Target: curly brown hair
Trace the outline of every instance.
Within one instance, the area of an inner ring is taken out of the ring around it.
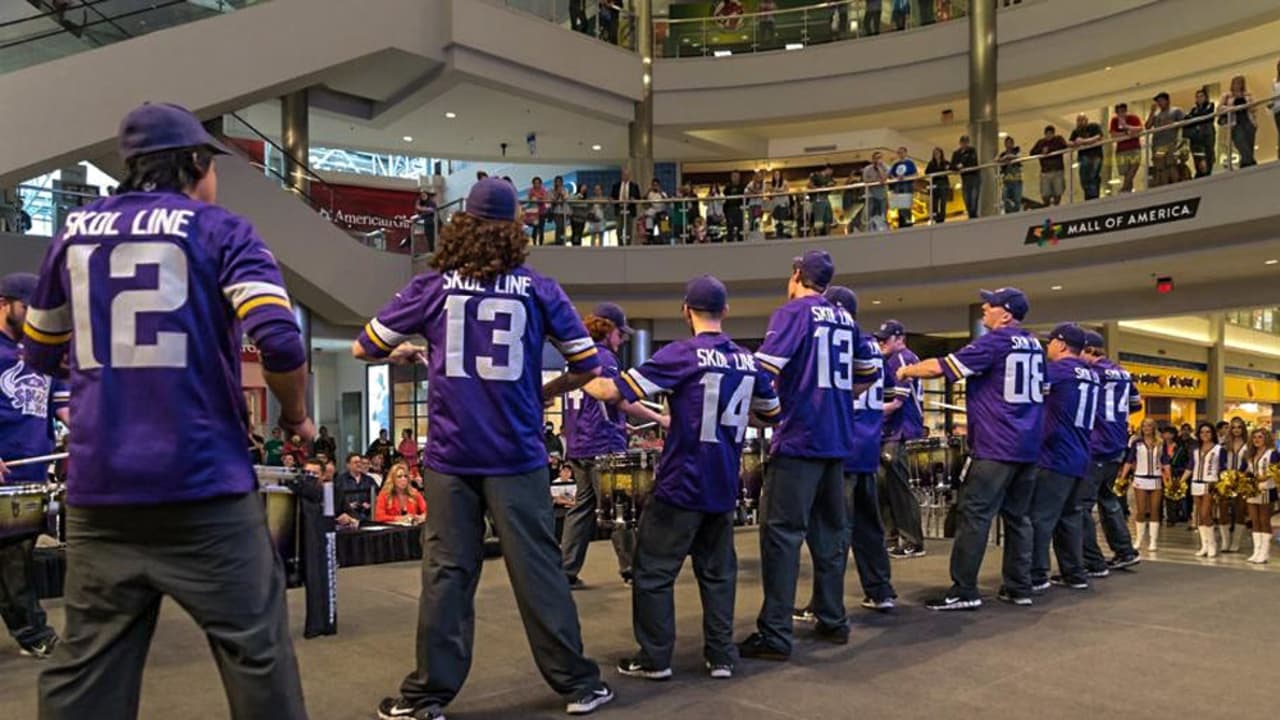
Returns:
[[[454,214],[447,225],[442,229],[438,248],[430,262],[431,267],[441,272],[456,271],[464,277],[487,280],[501,274],[508,273],[524,264],[529,250],[529,244],[520,224],[514,221],[495,221],[479,219],[460,211]]]
[[[593,314],[588,314],[584,319],[584,323],[593,341],[600,342],[606,338],[616,329],[616,325],[610,320]]]

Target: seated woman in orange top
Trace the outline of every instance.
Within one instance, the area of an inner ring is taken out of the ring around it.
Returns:
[[[415,525],[425,521],[427,509],[426,501],[422,494],[410,485],[408,466],[402,462],[393,465],[377,498],[374,518],[376,522],[386,523],[411,521]]]

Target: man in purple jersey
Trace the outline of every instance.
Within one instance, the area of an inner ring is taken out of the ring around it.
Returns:
[[[640,652],[617,665],[620,674],[654,680],[669,679],[676,632],[673,586],[685,558],[691,556],[703,606],[704,660],[711,677],[723,680],[732,676],[737,655],[732,639],[737,563],[733,534],[741,450],[747,425],[768,423],[781,412],[770,375],[761,370],[751,354],[734,343],[720,328],[728,307],[725,285],[710,275],[688,282],[682,313],[694,337],[668,344],[644,364],[615,378],[599,378],[588,383],[586,391],[601,402],[638,401],[667,393],[671,409],[670,428],[657,469],[654,492],[641,517],[634,569],[633,625]]]
[[[880,468],[883,507],[886,511],[890,534],[897,540],[889,555],[899,558],[913,558],[925,555],[920,505],[910,487],[905,442],[923,437],[922,394],[920,380],[911,380],[891,389],[885,388],[883,454],[889,461]],[[906,346],[904,325],[896,320],[888,320],[874,334],[884,358],[884,375],[895,378],[898,368],[919,362],[919,357]]]
[[[402,681],[399,697],[384,699],[377,710],[382,720],[443,718],[443,709],[458,694],[470,670],[475,629],[474,597],[484,557],[485,511],[492,514],[515,597],[535,660],[546,682],[566,699],[569,714],[588,714],[614,697],[594,662],[584,656],[576,607],[564,576],[554,533],[546,450],[541,433],[544,401],[580,388],[599,373],[598,351],[560,285],[524,265],[529,245],[516,218],[518,204],[513,186],[500,179],[485,179],[472,186],[465,208],[444,227],[429,271],[413,279],[367,324],[353,345],[353,355],[369,362],[426,363],[428,371],[428,435],[425,453],[425,493],[429,510],[423,533],[424,552],[415,669]],[[542,348],[548,338],[568,361],[568,371],[542,386]],[[425,349],[408,341],[419,334],[428,341]]]
[[[68,402],[69,392],[65,382],[26,368],[22,352],[23,331],[28,305],[38,283],[37,275],[28,273],[14,273],[0,278],[0,485],[46,483],[49,463],[36,463],[6,468],[3,461],[47,455],[54,451],[54,417],[69,424]],[[0,616],[23,654],[38,658],[47,658],[58,641],[56,633],[47,624],[46,615],[39,604],[35,589],[35,569],[33,555],[36,536],[0,537]]]
[[[1099,387],[1098,376],[1080,356],[1085,343],[1085,331],[1074,324],[1064,322],[1050,332],[1045,350],[1049,361],[1046,370],[1046,399],[1043,443],[1037,463],[1035,486],[1030,512],[1033,532],[1031,563],[1032,592],[1039,595],[1054,585],[1076,589],[1088,589],[1088,584],[1082,556],[1081,513],[1089,455],[1089,437],[1094,425]],[[1050,576],[1050,543],[1057,556],[1059,575]]]
[[[874,381],[875,367],[868,359],[859,359],[861,333],[851,314],[822,297],[834,274],[834,264],[826,250],[810,250],[794,261],[788,284],[788,302],[772,314],[766,336],[756,355],[762,367],[776,377],[775,384],[783,408],[778,429],[774,433],[761,497],[760,530],[764,601],[757,619],[757,630],[738,646],[742,657],[783,661],[789,659],[792,647],[794,602],[799,568],[800,545],[808,539],[814,562],[814,637],[838,644],[848,643],[849,629],[843,601],[846,549],[844,540],[843,465],[852,450],[854,399]]]
[[[1103,337],[1098,333],[1088,330],[1083,357],[1092,366],[1102,382],[1097,409],[1098,414],[1091,437],[1089,470],[1083,502],[1082,528],[1084,561],[1090,577],[1100,578],[1109,575],[1110,570],[1131,567],[1141,561],[1138,550],[1134,547],[1120,500],[1112,491],[1112,485],[1121,466],[1128,444],[1130,412],[1141,409],[1141,397],[1128,371],[1106,358]],[[1099,548],[1092,511],[1096,502],[1104,534],[1114,556],[1109,562]]]
[[[949,382],[966,381],[967,433],[970,457],[959,499],[957,528],[950,564],[953,585],[945,596],[927,604],[933,610],[978,610],[982,604],[977,578],[984,558],[992,520],[998,512],[1003,519],[1005,532],[1003,582],[997,598],[1022,607],[1031,604],[1030,571],[1031,526],[1028,514],[1034,489],[1035,463],[1040,453],[1044,411],[1044,354],[1038,339],[1020,326],[1030,307],[1025,295],[1017,288],[1002,288],[995,291],[981,291],[983,324],[989,331],[960,350],[941,359],[930,359],[899,368],[898,379],[945,377]]]
[[[587,548],[597,529],[597,511],[600,506],[600,477],[602,468],[598,461],[601,456],[627,452],[626,414],[666,427],[667,418],[640,404],[624,400],[612,406],[585,396],[582,390],[575,390],[562,397],[565,456],[576,478],[575,502],[565,515],[561,544],[564,572],[574,590],[586,586],[578,576],[585,559]],[[602,379],[610,380],[621,375],[617,353],[625,339],[633,333],[622,308],[615,303],[601,303],[584,320],[600,358]],[[614,527],[611,539],[618,561],[620,575],[626,584],[632,580],[632,563],[636,542],[636,531],[630,528]]]
[[[881,463],[881,439],[883,431],[885,398],[893,394],[894,380],[884,374],[883,362],[877,340],[869,335],[861,335],[858,358],[869,360],[875,367],[875,381],[854,402],[854,420],[853,451],[844,464],[844,500],[846,519],[843,540],[852,553],[864,594],[861,607],[887,613],[895,607],[896,594],[891,583],[891,569],[877,497],[876,473]],[[842,286],[831,286],[824,294],[828,300],[849,312],[857,320],[857,297],[852,289]],[[817,620],[810,605],[796,611],[794,620],[810,622]]]
[[[203,628],[221,673],[232,718],[307,717],[288,629],[283,568],[269,536],[255,476],[245,444],[247,414],[240,379],[240,347],[246,333],[261,352],[265,380],[281,403],[280,427],[308,440],[316,433],[305,406],[307,367],[301,335],[277,264],[249,222],[216,206],[215,155],[223,153],[194,116],[176,105],[144,104],[123,119],[119,140],[127,174],[118,194],[72,211],[47,252],[24,328],[28,363],[42,373],[55,374],[69,361],[71,434],[67,485],[66,624],[64,636],[39,682],[39,718],[133,718],[138,711],[143,665],[164,595],[172,596]]]

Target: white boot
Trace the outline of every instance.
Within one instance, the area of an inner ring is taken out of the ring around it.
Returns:
[[[1221,525],[1214,526],[1215,537],[1214,537],[1216,545],[1224,552],[1229,552],[1230,531],[1229,526]]]
[[[1230,533],[1229,552],[1239,552],[1245,529],[1243,525],[1236,525],[1231,527]]]
[[[1218,554],[1218,537],[1213,526],[1207,527],[1207,558],[1216,558]]]
[[[1257,532],[1252,532],[1251,536],[1253,543],[1254,551],[1246,561],[1246,562],[1253,563],[1260,563],[1259,556],[1264,547],[1260,542],[1260,535],[1265,535]]]
[[[1269,562],[1271,550],[1271,537],[1269,533],[1258,533],[1255,542],[1259,544],[1260,549],[1256,561],[1259,564],[1264,564]]]
[[[1148,523],[1149,535],[1149,539],[1148,552],[1157,552],[1157,541],[1159,536],[1161,524],[1159,521],[1152,521]]]
[[[1197,526],[1200,539],[1200,548],[1195,554],[1196,557],[1205,557],[1208,553],[1208,548],[1211,542],[1212,534],[1213,530],[1212,526]]]
[[[1133,544],[1135,551],[1141,551],[1142,548],[1146,541],[1148,525],[1145,521],[1135,521],[1136,531],[1136,538]]]

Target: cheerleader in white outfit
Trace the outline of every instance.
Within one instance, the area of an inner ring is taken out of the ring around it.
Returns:
[[[1275,450],[1274,437],[1269,429],[1260,427],[1251,434],[1250,445],[1245,458],[1247,469],[1259,479],[1259,485],[1262,491],[1257,497],[1247,499],[1247,511],[1252,527],[1252,535],[1254,551],[1247,562],[1261,564],[1269,561],[1272,532],[1271,515],[1271,497],[1275,484],[1267,475],[1268,468],[1272,465],[1280,462],[1280,453]]]
[[[1195,556],[1214,558],[1218,553],[1213,521],[1213,497],[1210,492],[1210,488],[1218,479],[1219,474],[1223,467],[1223,455],[1222,448],[1217,442],[1216,428],[1210,423],[1202,421],[1197,427],[1196,436],[1197,442],[1192,451],[1192,465],[1183,473],[1182,482],[1190,481],[1190,491],[1193,498],[1194,518],[1201,540],[1201,546]]]
[[[1220,537],[1219,551],[1226,553],[1239,551],[1244,532],[1245,504],[1241,498],[1217,498],[1217,527]],[[1233,417],[1230,422],[1226,437],[1222,442],[1224,457],[1221,470],[1245,470],[1245,455],[1248,450],[1249,435],[1247,426],[1241,417]]]
[[[1140,550],[1146,540],[1149,552],[1156,552],[1161,522],[1164,483],[1169,477],[1170,458],[1165,453],[1163,443],[1158,433],[1156,420],[1147,418],[1142,421],[1138,435],[1130,445],[1125,462],[1119,473],[1121,480],[1131,476],[1134,495],[1135,548]]]

